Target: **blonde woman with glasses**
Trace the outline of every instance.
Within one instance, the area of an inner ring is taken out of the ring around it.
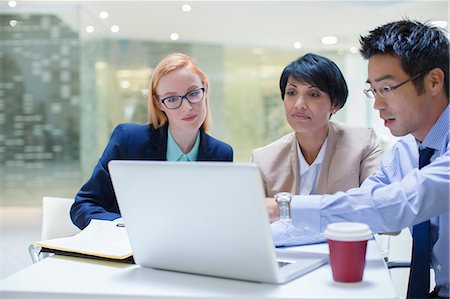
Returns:
[[[73,223],[82,229],[88,225],[91,219],[115,220],[121,217],[116,198],[113,190],[107,165],[110,160],[208,161],[233,161],[233,151],[231,146],[214,138],[207,134],[211,124],[208,93],[209,89],[209,78],[189,56],[175,52],[161,60],[154,70],[150,83],[148,102],[149,123],[144,125],[136,124],[120,124],[115,128],[104,152],[95,168],[91,177],[83,186],[76,196],[75,201],[71,209],[71,216]]]

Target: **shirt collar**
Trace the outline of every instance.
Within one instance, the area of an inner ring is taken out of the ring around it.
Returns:
[[[437,150],[441,148],[442,142],[446,142],[443,140],[443,136],[447,136],[447,135],[450,130],[450,104],[449,104],[432,127],[426,136],[422,143],[418,143],[419,148],[429,147]]]
[[[297,141],[297,150],[298,158],[300,165],[300,175],[302,175],[311,167],[322,164],[325,155],[325,151],[327,144],[327,142],[328,136],[323,143],[317,157],[316,158],[311,165],[308,164],[305,159],[301,151],[299,143]]]
[[[168,131],[168,132],[166,158],[168,161],[196,161],[197,159],[199,147],[200,139],[200,135],[198,131],[195,142],[191,150],[191,151],[186,154],[184,154],[175,141],[169,130]]]

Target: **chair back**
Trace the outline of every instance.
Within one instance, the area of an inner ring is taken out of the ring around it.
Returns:
[[[55,238],[71,236],[79,232],[79,228],[74,225],[71,220],[70,215],[70,209],[75,199],[70,198],[50,197],[44,196],[42,200],[42,223],[41,240],[51,239]]]

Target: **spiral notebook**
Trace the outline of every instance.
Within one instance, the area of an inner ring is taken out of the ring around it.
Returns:
[[[34,245],[41,248],[41,252],[46,252],[64,255],[86,257],[98,259],[120,261],[122,262],[133,263],[132,250],[128,239],[127,232],[123,224],[111,221],[93,219],[85,229],[75,235],[67,237],[44,240],[32,243]]]

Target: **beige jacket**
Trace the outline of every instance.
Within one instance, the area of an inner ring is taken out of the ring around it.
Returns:
[[[382,152],[376,134],[372,128],[366,128],[352,127],[341,123],[330,121],[329,126],[327,146],[315,194],[332,194],[339,191],[345,191],[354,187],[358,187],[370,175],[377,171]],[[296,145],[295,133],[291,133],[263,147],[255,149],[252,153],[252,161],[258,163],[264,182],[266,196],[272,197],[279,192],[290,192],[294,194],[299,194],[299,164]]]

